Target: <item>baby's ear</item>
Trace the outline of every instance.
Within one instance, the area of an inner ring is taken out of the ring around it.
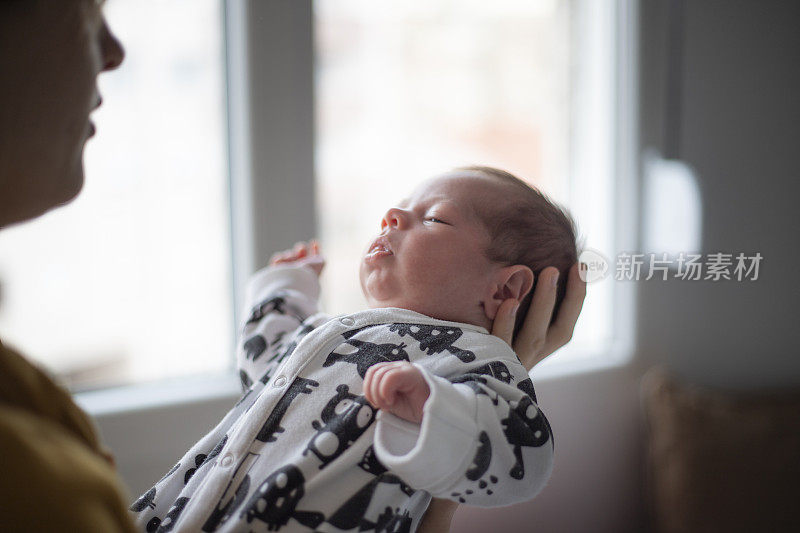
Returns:
[[[533,286],[534,276],[532,270],[528,267],[524,265],[513,265],[498,269],[493,278],[491,285],[488,290],[484,302],[484,310],[486,315],[490,320],[494,319],[501,304],[508,299],[515,299],[519,302],[526,296]]]

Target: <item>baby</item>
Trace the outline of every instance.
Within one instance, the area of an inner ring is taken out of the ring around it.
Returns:
[[[382,219],[380,235],[369,246],[361,264],[359,279],[370,309],[333,318],[317,313],[318,278],[323,262],[314,243],[274,256],[271,266],[255,274],[246,292],[249,311],[238,355],[245,394],[214,430],[198,442],[158,483],[131,506],[142,529],[149,531],[260,531],[313,529],[319,531],[415,531],[432,495],[478,506],[506,505],[532,498],[543,486],[552,470],[553,440],[549,424],[537,406],[532,381],[509,345],[488,333],[500,305],[509,298],[521,301],[518,322],[525,315],[535,277],[547,266],[556,266],[563,275],[576,260],[574,227],[568,216],[531,187],[509,174],[486,166],[459,169],[429,181]]]

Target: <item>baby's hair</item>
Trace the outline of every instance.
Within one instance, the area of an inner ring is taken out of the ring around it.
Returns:
[[[534,187],[506,171],[486,166],[469,166],[456,169],[460,171],[476,172],[509,185],[515,189],[515,194],[509,196],[508,203],[502,206],[479,206],[478,210],[490,234],[490,243],[486,253],[489,260],[508,265],[522,264],[530,267],[535,276],[534,287],[522,300],[517,314],[514,331],[514,339],[520,330],[529,310],[534,290],[543,269],[549,266],[556,267],[559,271],[556,302],[551,323],[555,318],[566,293],[566,284],[569,270],[577,260],[578,255],[575,224],[570,214]]]

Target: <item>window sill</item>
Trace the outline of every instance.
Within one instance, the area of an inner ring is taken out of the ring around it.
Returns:
[[[77,393],[74,396],[76,403],[94,417],[104,417],[133,412],[139,412],[189,404],[230,399],[232,404],[241,394],[241,385],[238,377],[232,372],[217,374],[178,378],[142,384],[117,387],[107,389]]]
[[[546,360],[535,367],[531,374],[536,383],[559,379],[566,377],[620,368],[632,362],[634,351],[632,343],[628,341],[619,340],[602,349],[591,350],[583,349],[570,350],[565,360],[554,359],[550,361]]]
[[[198,403],[230,400],[232,405],[241,394],[240,379],[232,372],[218,374],[179,378],[136,385],[131,385],[75,394],[75,401],[93,417],[100,418],[135,412],[142,412]],[[631,347],[626,345],[618,345],[602,351],[571,354],[568,360],[541,363],[532,373],[536,383],[540,383],[571,376],[605,371],[620,367],[630,362],[632,353]]]

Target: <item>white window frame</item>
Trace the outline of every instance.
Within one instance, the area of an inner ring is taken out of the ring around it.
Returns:
[[[313,0],[224,0],[225,12],[230,174],[232,213],[233,289],[237,323],[240,316],[244,286],[249,275],[268,260],[269,254],[315,234],[314,159]],[[76,394],[77,402],[96,418],[105,440],[117,455],[119,467],[134,494],[149,487],[188,446],[214,425],[242,392],[234,371],[206,378],[187,378]],[[615,53],[610,63],[615,81],[610,137],[617,140],[610,161],[613,180],[614,250],[636,250],[638,147],[638,0],[573,0],[576,5],[605,5],[615,22]],[[545,380],[627,364],[632,356],[635,326],[635,282],[615,283],[614,344],[596,357],[537,367],[535,379]],[[146,428],[154,437],[146,442],[127,438],[132,428]]]
[[[610,201],[605,207],[613,213],[613,230],[608,249],[616,252],[637,250],[640,236],[637,227],[639,198],[638,117],[639,110],[638,57],[639,0],[571,0],[580,20],[573,19],[574,30],[593,33],[593,40],[574,39],[573,46],[581,53],[591,57],[577,73],[585,82],[573,96],[572,106],[575,113],[588,113],[588,134],[572,129],[573,156],[578,153],[582,160],[571,162],[570,207],[582,201],[592,201],[606,191],[592,190],[599,183],[610,189]],[[613,318],[610,344],[592,348],[582,348],[581,357],[562,361],[546,360],[533,370],[536,380],[557,378],[577,373],[592,372],[624,365],[630,362],[634,354],[636,319],[635,311],[636,289],[635,281],[614,281],[614,257],[607,257],[610,264],[609,277],[596,283],[613,284]],[[602,73],[590,67],[604,63],[613,76],[610,84],[606,84]],[[589,146],[605,141],[608,146],[598,154]],[[600,116],[592,112],[597,109],[606,109]],[[587,297],[591,297],[592,285],[587,286]],[[602,168],[599,181],[595,168]],[[606,97],[611,103],[599,101]]]

